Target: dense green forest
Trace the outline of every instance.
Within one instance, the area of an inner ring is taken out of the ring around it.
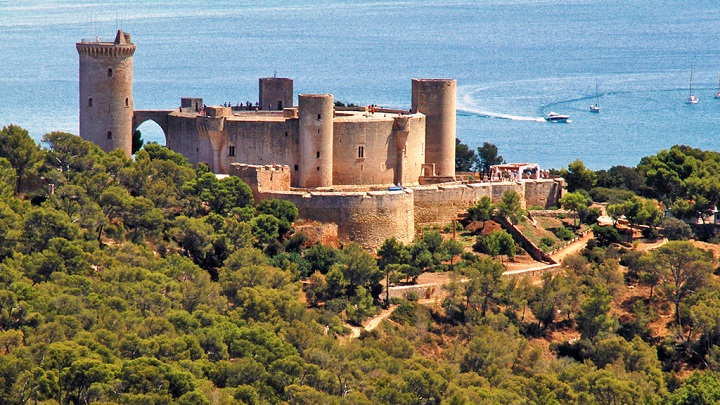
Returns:
[[[570,191],[561,203],[588,224],[598,217],[590,203],[605,202],[614,220],[624,218],[652,239],[665,236],[673,240],[647,253],[619,235],[617,228],[596,229],[596,236],[580,254],[567,257],[561,269],[536,279],[503,277],[504,266],[495,256],[513,257],[516,246],[500,234],[479,236],[473,252],[436,230],[427,230],[410,246],[390,238],[377,252],[368,252],[351,242],[340,249],[307,242],[309,237],[293,229],[298,213],[292,204],[273,199],[255,204],[249,187],[234,177],[219,179],[204,165],[192,167],[184,157],[153,143],[143,146],[132,161],[119,152],[107,154],[75,135],[55,132],[45,135],[40,148],[20,126],[5,126],[0,133],[0,404],[86,404],[90,402],[128,404],[548,404],[715,403],[720,400],[720,294],[712,245],[686,241],[692,235],[714,243],[714,225],[690,227],[677,219],[663,219],[664,207],[670,207],[677,218],[707,218],[720,195],[720,155],[680,146],[643,159],[636,168],[617,167],[595,173],[578,161],[561,170]],[[361,323],[389,304],[383,298],[383,280],[411,282],[424,272],[451,273],[441,301],[429,304],[413,298],[393,300],[393,314],[376,329],[353,338],[348,327]],[[507,195],[497,207],[484,200],[468,211],[478,221],[500,214],[522,221],[515,195]]]

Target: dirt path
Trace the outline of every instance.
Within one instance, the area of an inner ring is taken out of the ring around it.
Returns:
[[[578,239],[576,242],[572,243],[563,249],[550,256],[557,263],[562,263],[562,260],[567,256],[575,254],[582,250],[586,246],[588,241],[594,237],[593,231],[589,231],[584,237]]]
[[[391,305],[390,307],[382,311],[377,315],[364,323],[362,327],[353,326],[346,323],[345,326],[352,330],[351,338],[356,338],[360,337],[362,330],[371,331],[377,327],[380,323],[391,315],[397,307],[397,305]]]
[[[538,263],[538,266],[514,270],[507,271],[502,274],[509,276],[526,273],[539,272],[551,270],[560,267],[560,264],[565,257],[577,253],[585,247],[588,240],[593,238],[592,232],[588,232],[584,237],[577,240],[551,256],[551,257],[557,264],[550,264],[550,265]],[[389,308],[382,311],[376,316],[365,322],[362,327],[345,324],[352,332],[349,339],[358,338],[363,330],[370,331],[376,328],[381,322],[389,317],[398,306],[392,304]],[[449,273],[423,273],[417,280],[418,284],[410,286],[391,287],[391,289],[404,289],[435,286],[440,287],[449,281]],[[428,298],[419,300],[419,303],[425,305],[434,305],[438,303],[439,296],[435,296]],[[652,245],[652,249],[660,246],[664,241]],[[441,292],[443,290],[439,288],[436,294]]]

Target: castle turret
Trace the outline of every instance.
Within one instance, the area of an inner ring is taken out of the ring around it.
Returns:
[[[426,126],[425,163],[435,165],[435,176],[454,177],[455,173],[456,118],[456,80],[450,79],[412,79],[412,111],[426,114]]]
[[[299,129],[299,187],[328,187],[332,185],[333,153],[333,128],[334,100],[332,94],[307,94],[298,96],[299,100],[298,107]]]
[[[274,77],[270,78],[259,78],[259,97],[261,109],[266,110],[282,110],[293,106],[293,80],[289,78],[281,78]]]
[[[79,108],[80,136],[96,144],[107,152],[117,149],[123,150],[127,156],[131,156],[132,148],[132,125],[134,106],[132,91],[132,63],[136,45],[132,43],[130,35],[119,29],[113,42],[105,42],[84,40],[75,44],[79,57]]]

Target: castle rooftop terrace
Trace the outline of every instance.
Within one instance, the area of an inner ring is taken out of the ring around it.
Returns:
[[[296,110],[296,108],[285,109],[284,111],[275,110],[237,109],[233,106],[229,115],[222,115],[229,121],[281,122],[291,118],[297,118],[297,114],[288,116],[288,111]],[[406,110],[386,109],[375,109],[374,113],[362,107],[355,109],[344,109],[336,110],[334,119],[341,122],[347,122],[358,121],[359,119],[374,120],[381,120],[390,119],[400,116],[411,116],[420,115],[410,113]],[[170,111],[170,115],[180,117],[193,118],[207,115],[204,111],[197,112],[187,109]],[[206,110],[226,108],[230,111],[230,107],[214,106],[207,106]]]

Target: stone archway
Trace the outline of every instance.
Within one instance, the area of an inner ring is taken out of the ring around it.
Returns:
[[[158,125],[162,130],[165,140],[165,145],[167,145],[168,137],[168,117],[171,111],[134,111],[133,118],[133,126],[132,131],[133,133],[144,123],[148,121],[152,121]]]

